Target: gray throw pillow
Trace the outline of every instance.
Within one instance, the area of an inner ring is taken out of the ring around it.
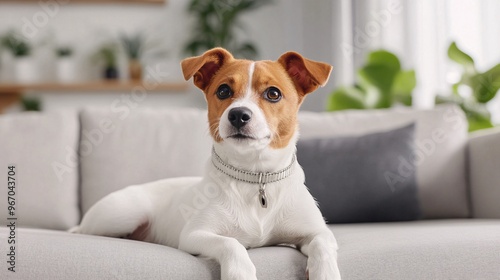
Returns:
[[[297,143],[297,157],[304,170],[306,177],[306,185],[317,200],[321,211],[328,223],[382,222],[415,220],[420,218],[421,214],[417,190],[414,145],[415,123],[404,127],[388,131],[353,137],[342,137],[304,140]]]

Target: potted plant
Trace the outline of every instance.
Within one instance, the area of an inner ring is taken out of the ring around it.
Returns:
[[[21,99],[21,104],[23,111],[40,111],[42,110],[42,106],[40,98],[36,97],[31,97],[23,96]]]
[[[63,83],[68,83],[75,82],[77,77],[77,69],[76,64],[73,58],[73,49],[68,46],[60,46],[55,49],[56,54],[57,58],[57,76],[59,81]]]
[[[357,83],[351,86],[343,86],[338,88],[331,94],[326,108],[331,111],[349,109],[364,109],[387,108],[391,107],[395,104],[399,104],[411,106],[412,102],[412,92],[416,85],[415,70],[402,70],[398,57],[392,53],[384,50],[372,51],[368,56],[366,64],[357,71]]]
[[[15,62],[14,70],[16,81],[20,83],[32,83],[37,81],[38,77],[38,73],[35,62],[31,55],[32,53],[32,48],[30,44],[22,37],[13,32],[9,32],[6,36],[3,37],[1,43],[4,48],[9,51],[14,58]]]
[[[190,33],[191,37],[184,48],[185,52],[190,55],[198,55],[203,52],[214,47],[223,47],[227,49],[236,56],[238,56],[250,59],[255,58],[257,54],[257,48],[252,42],[248,41],[241,42],[237,40],[236,31],[239,28],[244,29],[244,26],[240,20],[241,15],[249,11],[254,10],[272,2],[268,0],[230,0],[232,1],[222,0],[209,1],[201,0],[191,0],[188,6],[188,11],[196,20],[193,29]]]
[[[144,51],[144,39],[142,35],[138,34],[130,36],[123,34],[120,38],[121,43],[123,47],[128,58],[128,62],[129,78],[132,80],[142,80],[142,65],[140,59]]]
[[[138,33],[134,35],[129,35],[123,34],[119,37],[122,46],[128,59],[129,78],[136,81],[142,79],[142,65],[146,59],[155,59],[156,62],[160,57],[165,57],[167,53],[166,48],[161,41],[148,38],[142,33]]]
[[[112,43],[109,43],[102,45],[96,53],[94,57],[98,60],[104,62],[104,67],[103,78],[110,80],[117,79],[119,75],[117,64],[117,52],[118,50],[116,44]]]
[[[438,95],[436,98],[436,103],[454,103],[460,106],[466,115],[469,123],[469,131],[473,131],[493,127],[494,125],[491,120],[491,114],[487,107],[487,105],[496,95],[500,88],[500,64],[495,65],[487,71],[482,72],[478,70],[472,57],[460,49],[455,42],[452,42],[448,49],[448,57],[453,61],[462,67],[462,75],[459,81],[452,85],[452,96],[442,96]]]

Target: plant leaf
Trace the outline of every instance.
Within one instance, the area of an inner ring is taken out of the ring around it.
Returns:
[[[458,95],[442,96],[437,95],[436,98],[436,104],[450,103],[459,105],[466,115],[468,122],[469,126],[468,130],[470,132],[482,129],[494,127],[491,121],[491,116],[484,104],[478,103],[473,100],[466,100],[462,97]]]
[[[362,68],[358,72],[358,79],[362,88],[366,90],[366,105],[370,108],[388,108],[392,106],[391,89],[397,70],[382,64],[369,64]]]
[[[371,65],[372,64],[383,65],[391,69],[391,70],[395,72],[400,70],[401,68],[400,62],[396,55],[390,52],[383,50],[379,50],[377,51],[371,52],[368,57],[367,65]]]
[[[465,112],[469,125],[469,132],[470,132],[482,129],[494,127],[491,122],[491,118],[490,114],[486,108],[483,104],[472,103],[468,103],[464,102],[461,106],[462,110]]]
[[[466,68],[470,68],[474,69],[474,61],[471,56],[470,56],[458,48],[457,44],[454,42],[452,42],[448,49],[448,57],[452,60],[465,67]]]
[[[341,87],[334,91],[329,97],[327,105],[327,111],[334,111],[350,109],[364,109],[365,107],[363,100],[364,96],[363,92],[356,88],[352,87]]]
[[[24,111],[41,111],[41,101],[39,98],[35,97],[27,97],[23,96],[21,99],[22,106]]]
[[[489,70],[483,73],[475,75],[470,78],[470,85],[473,90],[474,95],[477,101],[481,103],[485,103],[489,101],[495,97],[497,93],[500,88],[500,64],[496,65]]]
[[[483,129],[490,128],[494,127],[490,120],[484,118],[479,116],[471,115],[467,114],[468,124],[469,122],[469,127],[468,131],[470,132]]]
[[[392,87],[392,92],[393,98],[407,106],[411,106],[412,100],[412,92],[416,85],[416,78],[414,70],[402,71],[396,73]]]
[[[274,2],[269,0],[217,0],[213,1],[199,0],[191,0],[188,6],[188,10],[195,20],[192,33],[190,31],[190,38],[184,49],[185,52],[193,55],[198,54],[200,50],[204,50],[216,47],[223,47],[231,51],[239,52],[245,56],[250,58],[256,55],[257,49],[252,46],[248,47],[247,44],[241,44],[236,35],[236,30],[243,24],[241,20],[241,15]]]

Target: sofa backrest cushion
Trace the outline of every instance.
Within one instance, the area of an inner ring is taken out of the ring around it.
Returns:
[[[122,111],[115,112],[105,109],[84,109],[81,114],[81,123],[82,127],[80,147],[81,165],[81,206],[84,214],[96,201],[110,193],[130,185],[145,183],[165,178],[185,176],[198,176],[202,174],[210,154],[212,142],[209,135],[206,111],[192,109],[166,110],[131,110],[129,114]]]
[[[441,105],[431,110],[413,110],[409,108],[401,108],[386,110],[378,110],[348,111],[317,113],[304,112],[299,115],[301,140],[306,139],[333,136],[350,136],[363,135],[392,129],[412,123],[416,123],[416,144],[415,159],[417,182],[422,213],[424,218],[461,218],[470,216],[468,201],[466,167],[466,147],[468,139],[467,124],[465,116],[459,107],[451,105]],[[401,177],[405,176],[404,161],[401,161]]]
[[[201,176],[210,154],[212,142],[209,134],[206,111],[194,109],[164,110],[137,110],[114,112],[107,109],[84,109],[81,114],[81,206],[84,214],[95,202],[107,194],[130,185],[144,183],[165,178],[181,176]],[[384,110],[374,110],[315,113],[302,111],[299,115],[301,139],[321,138],[333,136],[359,136],[394,129],[415,122],[416,154],[416,172],[419,199],[424,218],[460,218],[469,216],[469,212],[466,181],[465,150],[467,139],[467,123],[464,115],[458,107],[446,105],[429,110],[414,110],[407,108]]]
[[[6,222],[8,217],[17,217],[16,226],[65,230],[79,223],[78,186],[78,159],[75,152],[78,150],[79,130],[78,116],[77,112],[64,111],[66,112],[42,113],[29,113],[5,115],[0,117],[0,185],[4,186],[1,191],[0,208],[0,219]],[[10,175],[10,180],[8,176],[9,166],[14,166]],[[14,214],[6,210],[9,203]],[[7,188],[7,181],[16,183],[8,185],[12,188]]]

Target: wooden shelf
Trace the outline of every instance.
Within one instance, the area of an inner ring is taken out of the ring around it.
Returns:
[[[153,83],[141,82],[113,81],[97,81],[95,82],[86,82],[70,84],[56,83],[21,84],[9,83],[0,83],[0,94],[9,94],[41,91],[62,92],[67,92],[71,93],[76,92],[107,92],[130,91],[137,87],[141,87],[148,91],[186,91],[188,88],[188,82],[163,83],[157,84]]]
[[[163,83],[157,84],[153,82],[149,83],[145,82],[119,81],[97,81],[93,82],[86,82],[70,84],[56,83],[23,84],[7,83],[0,83],[0,114],[9,106],[19,101],[24,93],[50,92],[53,93],[69,94],[76,93],[94,93],[131,92],[135,89],[139,88],[149,92],[182,92],[187,90],[189,84],[185,82]]]

